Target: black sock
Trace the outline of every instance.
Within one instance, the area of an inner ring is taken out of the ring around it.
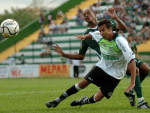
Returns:
[[[93,96],[89,98],[89,103],[96,103],[96,101],[94,101],[94,94]]]
[[[60,101],[64,100],[64,99],[73,94],[77,93],[78,91],[75,86],[74,84],[72,87],[71,87],[59,97]]]
[[[83,99],[82,102],[82,104],[89,104],[96,103],[96,101],[94,101],[94,94],[92,97]]]

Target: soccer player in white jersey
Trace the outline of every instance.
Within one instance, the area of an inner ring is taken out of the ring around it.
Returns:
[[[100,89],[96,94],[89,98],[84,96],[81,100],[77,101],[73,101],[70,106],[75,106],[80,105],[94,103],[99,101],[105,97],[109,99],[111,96],[114,90],[120,81],[124,76],[126,72],[127,66],[128,64],[132,68],[131,73],[131,82],[129,86],[125,91],[127,91],[127,92],[132,89],[135,85],[136,67],[134,59],[135,57],[134,53],[132,51],[128,45],[128,42],[121,35],[117,34],[114,33],[112,29],[112,25],[110,21],[108,20],[103,20],[98,24],[98,28],[101,33],[102,37],[101,37],[99,32],[97,32],[85,35],[78,35],[77,37],[81,39],[83,39],[88,38],[92,36],[101,46],[100,49],[102,54],[102,58],[101,59],[91,71],[87,74],[82,82],[77,83],[77,84],[63,93],[62,95],[54,100],[47,103],[46,104],[47,107],[55,107],[62,101],[69,96],[75,93],[89,85],[91,82],[101,88]],[[87,86],[81,87],[84,82]]]

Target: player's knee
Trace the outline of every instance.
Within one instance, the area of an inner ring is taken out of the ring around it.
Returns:
[[[150,68],[148,64],[146,63],[144,63],[142,68],[144,69],[145,73],[149,73],[150,72]]]
[[[76,87],[80,87],[82,89],[86,88],[90,83],[86,80],[82,80],[81,82],[77,83]]]
[[[148,64],[146,64],[147,69],[146,67],[146,70],[148,74],[150,72],[150,68]]]

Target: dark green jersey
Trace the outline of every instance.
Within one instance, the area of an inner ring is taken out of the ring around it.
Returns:
[[[89,47],[96,51],[99,55],[101,54],[100,51],[98,43],[94,40],[86,39],[84,40],[82,40],[81,47],[79,51],[79,54],[81,54],[85,55],[88,48]],[[98,27],[94,27],[96,28],[88,28],[84,34],[83,32],[83,36],[85,34],[88,34],[90,32],[94,32],[98,30]]]
[[[79,54],[81,54],[85,55],[88,48],[89,47],[96,51],[98,54],[98,55],[102,55],[101,54],[100,50],[99,45],[95,40],[85,39],[86,40],[82,40],[81,47],[79,51]],[[83,34],[88,34],[90,32],[94,32],[98,30],[98,26],[94,28],[89,28],[82,34],[85,35]],[[111,21],[113,26],[113,30],[116,31],[116,29],[115,29],[117,24],[113,21]]]

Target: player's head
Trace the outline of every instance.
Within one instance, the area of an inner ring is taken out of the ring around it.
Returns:
[[[113,32],[112,28],[112,24],[111,24],[110,20],[105,19],[101,21],[98,23],[98,29],[102,36],[106,39],[108,39]]]
[[[93,21],[97,20],[96,15],[92,10],[87,8],[87,9],[84,10],[83,13],[84,20],[88,23],[92,23]]]

